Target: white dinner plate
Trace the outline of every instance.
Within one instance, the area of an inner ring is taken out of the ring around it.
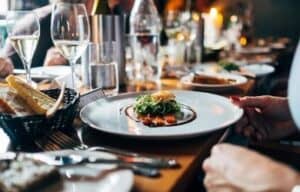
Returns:
[[[53,192],[51,191],[60,192],[129,192],[133,186],[134,176],[131,170],[122,170],[110,172],[109,174],[106,174],[108,169],[116,168],[116,165],[100,164],[90,164],[86,165],[82,165],[66,167],[63,167],[59,170],[62,176],[62,181],[58,183],[51,185],[41,192]],[[91,157],[108,158],[116,158],[114,155],[102,152],[88,151],[63,150],[63,151],[46,152],[49,155],[66,155],[77,154],[83,156]]]
[[[275,68],[273,66],[265,64],[249,64],[251,65],[246,65],[242,67],[241,66],[241,70],[247,71],[256,75],[256,77],[260,77],[268,75],[274,72],[275,70]]]
[[[249,80],[243,76],[235,74],[227,73],[217,73],[201,72],[197,72],[197,74],[205,75],[214,77],[219,78],[230,79],[235,81],[234,83],[226,84],[207,84],[197,83],[193,82],[194,74],[190,74],[185,76],[180,79],[180,82],[184,88],[188,88],[205,91],[216,92],[225,91],[230,90],[244,84]]]
[[[125,114],[125,108],[135,103],[137,96],[147,93],[130,93],[108,98],[101,99],[89,104],[82,109],[80,113],[80,116],[83,121],[91,127],[97,130],[112,134],[135,138],[148,139],[178,139],[198,136],[217,130],[224,128],[234,123],[240,119],[244,111],[231,103],[230,100],[224,97],[212,94],[200,92],[175,90],[171,92],[175,93],[176,99],[179,103],[190,107],[196,114],[196,118],[184,124],[174,126],[154,127],[148,127],[139,122],[134,121]]]
[[[65,66],[59,65],[61,66],[52,66],[36,67],[31,69],[31,73],[35,74],[46,75],[44,76],[48,75],[56,77],[63,76],[67,75],[71,73],[71,69],[70,66]]]

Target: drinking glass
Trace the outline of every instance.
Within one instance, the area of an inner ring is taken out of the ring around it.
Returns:
[[[181,32],[181,28],[180,13],[177,11],[170,10],[172,11],[167,11],[164,15],[164,29],[169,40],[172,41],[176,40],[177,35]]]
[[[26,77],[27,83],[31,84],[32,80],[31,79],[31,64],[32,58],[37,46],[40,34],[40,24],[37,16],[34,12],[30,11],[9,11],[6,17],[8,37],[14,48],[21,59],[23,63],[24,67],[26,71]]]
[[[103,42],[102,44],[92,43],[89,44],[89,48],[88,50],[89,54],[90,84],[91,89],[102,88],[105,94],[110,96],[118,94],[119,88],[119,82],[117,57],[116,42]]]
[[[76,81],[75,65],[77,60],[84,52],[88,45],[90,37],[90,31],[89,22],[86,9],[84,4],[64,3],[58,3],[53,5],[51,20],[51,37],[55,45],[66,59],[68,59],[71,66],[72,74],[72,84],[71,88],[77,90],[80,88],[76,86],[75,79]]]

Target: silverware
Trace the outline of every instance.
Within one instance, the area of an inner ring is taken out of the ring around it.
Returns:
[[[104,147],[100,146],[90,147],[78,141],[59,131],[52,134],[46,139],[44,139],[40,141],[36,141],[36,145],[37,144],[39,148],[49,151],[64,149],[84,150],[93,151],[102,151],[115,154],[118,158],[119,159],[125,162],[142,166],[144,166],[156,168],[170,168],[177,167],[178,165],[177,161],[173,159],[167,159],[157,158],[142,156],[138,154],[134,153],[109,147]]]
[[[80,155],[76,154],[68,155],[53,155],[38,153],[19,153],[9,152],[0,155],[0,161],[4,161],[13,160],[17,158],[18,156],[22,156],[26,158],[36,160],[44,163],[50,165],[59,167],[68,166],[72,166],[76,165],[96,163],[101,164],[116,164],[119,168],[132,170],[135,174],[138,174],[143,176],[152,177],[156,177],[160,175],[159,170],[155,168],[142,167],[134,164],[128,163],[125,162],[119,159],[110,159],[94,157],[84,157]]]

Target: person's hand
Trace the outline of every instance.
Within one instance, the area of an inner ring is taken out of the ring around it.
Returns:
[[[241,97],[243,98],[236,97],[232,97],[231,99],[233,103],[244,109],[245,113],[244,117],[236,124],[236,131],[246,136],[257,140],[272,139],[276,139],[284,137],[290,135],[296,131],[297,129],[293,121],[289,110],[287,98],[268,96],[258,96],[256,97]]]
[[[291,191],[294,185],[300,184],[300,176],[297,172],[285,165],[272,160],[253,151],[248,150],[244,148],[228,144],[221,144],[213,147],[210,157],[204,161],[203,168],[206,174],[204,180],[204,184],[208,192],[212,191],[216,192],[233,191],[249,191],[253,192],[272,191]]]
[[[13,65],[9,58],[1,58],[0,56],[0,77],[3,78],[4,78],[10,74],[13,73],[13,69],[14,69]]]
[[[44,62],[44,66],[48,66],[61,65],[66,65],[68,62],[57,49],[58,48],[50,48],[47,52],[47,54]]]

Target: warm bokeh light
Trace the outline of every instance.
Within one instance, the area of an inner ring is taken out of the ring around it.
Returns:
[[[213,7],[213,8],[210,9],[210,14],[209,12],[210,16],[215,17],[217,17],[218,13],[218,10],[217,9]]]
[[[238,19],[239,18],[235,15],[233,15],[230,17],[230,21],[233,23],[237,23]]]
[[[242,46],[246,46],[248,42],[246,37],[241,37],[240,39],[240,43]]]
[[[195,21],[199,21],[200,19],[200,15],[198,13],[194,12],[192,14],[192,19]]]

